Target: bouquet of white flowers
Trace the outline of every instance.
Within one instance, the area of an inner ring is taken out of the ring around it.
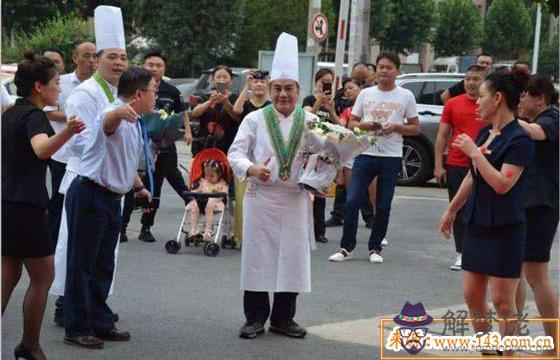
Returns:
[[[161,109],[142,116],[142,120],[147,130],[149,136],[153,141],[157,147],[162,148],[172,145],[177,140],[183,137],[180,129],[183,125],[183,113],[174,113],[168,114],[165,110]]]
[[[322,194],[326,194],[336,176],[336,169],[354,158],[371,146],[375,144],[375,136],[360,129],[351,130],[342,126],[323,121],[317,121],[310,124],[304,136],[304,150],[309,156],[306,164],[300,174],[298,183],[304,187]]]

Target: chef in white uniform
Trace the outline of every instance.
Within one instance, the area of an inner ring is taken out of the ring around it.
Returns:
[[[315,247],[313,232],[312,205],[309,192],[298,185],[298,174],[304,164],[303,147],[303,135],[307,123],[315,119],[315,115],[305,111],[297,105],[300,89],[298,81],[298,59],[297,38],[283,32],[278,39],[272,65],[270,91],[272,104],[260,110],[255,111],[246,116],[228,153],[228,159],[237,177],[248,180],[246,193],[243,204],[243,229],[244,239],[242,251],[241,288],[244,292],[244,310],[247,321],[238,334],[243,338],[253,338],[264,333],[264,325],[270,316],[270,331],[292,337],[304,337],[307,331],[293,320],[296,310],[296,298],[299,292],[311,292],[310,269],[310,250]],[[274,303],[271,312],[268,292],[274,292]]]
[[[117,96],[117,87],[121,74],[128,69],[128,60],[126,56],[123,20],[120,8],[109,6],[97,6],[94,14],[96,41],[96,48],[98,52],[98,69],[91,77],[80,84],[70,95],[66,101],[66,112],[68,119],[74,115],[85,122],[86,130],[77,136],[73,137],[66,146],[69,154],[66,171],[58,191],[64,195],[79,171],[81,164],[80,160],[84,147],[88,142],[95,122],[99,114],[104,108],[115,100]],[[67,252],[67,238],[68,238],[66,209],[63,210],[55,256],[55,277],[50,292],[56,295],[63,296],[65,291]],[[63,326],[62,302],[59,298],[57,302],[57,309],[55,313],[55,322]],[[115,250],[115,261],[118,253],[118,245]]]

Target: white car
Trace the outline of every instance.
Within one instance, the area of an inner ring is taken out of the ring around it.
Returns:
[[[440,99],[441,94],[447,89],[463,79],[465,74],[457,73],[414,73],[397,76],[396,84],[409,90],[414,94],[417,104],[421,129],[421,135],[404,137],[403,152],[403,163],[402,170],[399,176],[399,185],[421,185],[433,178],[435,140],[436,140],[439,124],[443,109],[443,105]]]

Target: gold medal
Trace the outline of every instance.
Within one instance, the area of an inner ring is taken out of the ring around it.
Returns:
[[[290,176],[290,174],[288,170],[284,170],[282,174],[282,180],[285,181],[289,180]]]

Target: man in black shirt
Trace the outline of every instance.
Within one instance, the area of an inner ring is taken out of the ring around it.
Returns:
[[[444,105],[448,100],[459,95],[466,93],[464,86],[464,80],[460,81],[448,89],[444,91],[441,95],[441,100]],[[480,66],[485,68],[488,74],[490,72],[493,62],[492,56],[486,53],[482,53],[477,56],[476,65]]]
[[[141,218],[142,228],[138,239],[147,242],[155,242],[155,237],[150,233],[150,228],[154,223],[155,216],[160,200],[160,196],[164,178],[165,178],[177,193],[181,196],[182,192],[187,191],[187,187],[181,173],[178,168],[177,149],[175,144],[165,147],[158,147],[156,141],[157,153],[157,157],[155,163],[153,176],[154,188],[152,205],[154,206],[150,213],[144,213]],[[158,87],[156,105],[156,109],[162,109],[169,113],[183,113],[185,132],[184,138],[188,145],[192,142],[192,135],[189,118],[184,106],[181,95],[178,89],[162,79],[165,73],[166,57],[159,52],[150,52],[144,56],[144,68],[152,72]],[[132,207],[133,199],[129,197],[125,212],[123,216],[121,232],[125,234]],[[144,183],[149,184],[148,176],[145,176]]]

